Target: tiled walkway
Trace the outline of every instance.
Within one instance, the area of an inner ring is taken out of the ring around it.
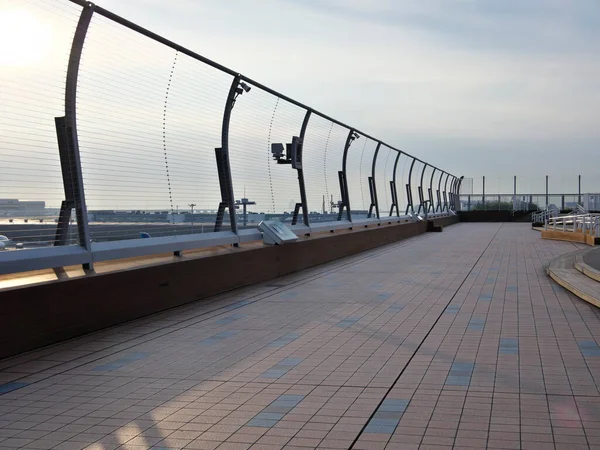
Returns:
[[[583,256],[584,262],[592,267],[597,270],[600,270],[600,248],[597,248],[593,250],[588,252]]]
[[[511,449],[600,449],[600,346],[600,311],[571,296],[546,277],[543,266],[551,257],[578,249],[575,244],[544,240],[526,224],[461,224],[287,277],[194,304],[0,363],[0,447],[48,449],[261,449],[300,448],[409,449],[488,448]]]

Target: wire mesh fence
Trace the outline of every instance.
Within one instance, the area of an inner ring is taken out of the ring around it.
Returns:
[[[594,212],[596,208],[594,201],[596,195],[594,192],[600,190],[596,179],[590,180],[579,175],[573,175],[569,176],[562,174],[557,176],[535,176],[529,175],[465,177],[460,184],[460,201],[458,206],[462,211],[479,210],[509,210],[534,211],[543,210],[553,205],[563,211],[572,211],[579,205]]]
[[[198,239],[224,235],[233,244],[239,229],[256,227],[260,221],[273,218],[292,224],[326,222],[403,215],[412,195],[413,207],[428,199],[433,167],[372,137],[190,51],[97,6],[80,0],[23,0],[12,4],[15,13],[28,18],[39,55],[3,70],[0,109],[0,153],[4,159],[4,174],[0,179],[4,199],[0,199],[0,235],[27,248],[53,247],[77,244],[94,256],[94,250],[111,248],[99,244],[162,237],[174,245],[199,234]]]

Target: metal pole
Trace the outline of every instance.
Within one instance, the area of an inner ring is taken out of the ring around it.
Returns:
[[[346,213],[347,219],[350,223],[352,221],[350,204],[349,197],[348,183],[347,174],[347,157],[349,149],[353,141],[358,138],[358,135],[354,129],[349,129],[349,132],[346,141],[343,154],[342,166],[343,182],[341,186],[341,193],[344,205],[347,209]]]
[[[463,179],[464,179],[464,176],[462,176],[458,179],[457,186],[457,198],[458,196],[457,210],[461,210],[460,195],[460,191]]]
[[[422,207],[425,213],[425,208],[424,198],[423,187],[423,181],[425,172],[428,165],[427,163],[424,163],[423,168],[420,179],[420,183],[418,187],[419,201],[418,214],[420,214]]]
[[[448,208],[447,197],[447,190],[448,180],[450,176],[449,172],[446,177],[446,180],[444,186],[444,190],[443,194],[444,200],[444,208],[447,212]]]
[[[579,175],[578,178],[578,204],[581,205],[581,175]]]
[[[406,186],[407,194],[407,201],[408,201],[405,215],[406,213],[408,216],[409,210],[414,216],[414,208],[412,200],[412,190],[411,181],[412,173],[416,160],[414,157],[409,170],[408,182]]]
[[[547,174],[546,176],[546,208],[548,208],[549,202],[549,193],[548,186],[549,182],[548,178],[549,178]]]
[[[377,219],[380,219],[380,215],[378,201],[376,186],[376,181],[377,179],[375,175],[376,171],[376,163],[378,154],[381,146],[381,142],[378,142],[376,148],[373,159],[372,166],[372,172],[371,170],[373,181],[373,193],[376,215]]]
[[[399,208],[398,201],[396,184],[397,174],[397,168],[399,160],[403,152],[398,151],[397,155],[395,159],[393,170],[393,178],[390,182],[391,193],[392,203],[390,211],[390,218],[393,214],[394,206],[396,209],[396,214],[399,218]]]
[[[437,195],[438,204],[437,205],[437,210],[442,211],[441,189],[441,186],[443,175],[447,172],[441,171],[438,182]]]
[[[483,206],[484,210],[487,210],[487,206],[485,200],[485,176],[483,176],[482,181],[482,198]]]
[[[229,154],[228,140],[231,115],[237,96],[240,95],[240,85],[241,77],[238,75],[233,78],[227,98],[223,116],[221,139],[221,148],[217,150],[218,156],[221,162],[220,172],[220,181],[222,198],[222,202],[229,210],[231,232],[238,233],[237,219],[235,209],[234,193],[231,172]],[[215,231],[219,231],[220,226],[216,227]]]
[[[191,232],[193,235],[194,231],[194,207],[197,205],[193,203],[187,205],[191,208]]]
[[[435,173],[437,169],[436,167],[433,167],[433,169],[430,180],[430,184],[428,193],[429,201],[430,203],[428,207],[428,212],[431,208],[431,212],[435,212],[435,208],[433,196],[433,182]]]
[[[517,177],[515,174],[514,178],[513,195],[513,210],[515,210],[517,205]]]
[[[302,125],[299,138],[302,146],[301,159],[300,158],[301,168],[297,169],[302,206],[303,214],[303,219],[304,225],[308,227],[310,226],[309,215],[305,185],[302,162],[304,153],[304,140],[307,128],[311,115],[311,110],[307,110]]]
[[[67,221],[62,226],[67,226],[70,221],[70,208],[75,207],[78,231],[78,242],[90,255],[90,262],[83,264],[84,270],[93,270],[91,259],[91,239],[89,227],[79,146],[76,121],[77,93],[77,82],[82,52],[88,28],[95,10],[95,5],[87,2],[82,11],[74,35],[70,52],[66,77],[64,107],[65,105],[65,118],[56,118],[57,130],[59,134],[59,145],[62,144],[68,159],[62,167],[63,182],[65,186],[65,194],[71,192],[71,199],[67,198],[64,204],[69,210],[60,215],[62,219]]]
[[[457,211],[459,208],[458,206],[460,202],[459,192],[459,181],[460,181],[458,177],[454,176],[454,181],[452,191],[452,207],[453,211]]]

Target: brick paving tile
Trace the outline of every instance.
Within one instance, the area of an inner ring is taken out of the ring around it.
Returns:
[[[17,384],[0,384],[0,448],[101,450],[150,448],[223,449],[442,449],[600,449],[600,355],[591,350],[600,342],[600,312],[550,281],[543,268],[552,258],[580,248],[579,244],[541,240],[528,224],[488,224],[466,223],[445,228],[443,233],[430,233],[264,283],[231,292],[0,362],[0,377]]]

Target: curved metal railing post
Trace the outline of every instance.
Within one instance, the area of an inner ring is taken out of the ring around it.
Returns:
[[[425,206],[425,201],[423,189],[423,181],[425,172],[428,165],[429,164],[425,163],[424,164],[420,179],[420,183],[418,187],[419,203],[418,211],[417,214],[421,214],[421,209],[423,209],[423,212],[426,213]]]
[[[458,180],[457,176],[452,175],[452,179],[451,184],[449,196],[449,204],[450,210],[455,211],[456,209],[456,184]]]
[[[90,234],[81,162],[77,129],[77,82],[84,43],[91,20],[94,13],[95,6],[90,3],[83,7],[74,35],[69,56],[66,78],[64,103],[65,111],[64,117],[56,117],[55,121],[65,198],[61,205],[54,244],[56,246],[67,245],[68,232],[72,209],[75,209],[78,233],[78,244],[89,253],[89,262],[83,264],[84,269],[89,270],[93,269]]]
[[[456,200],[455,211],[460,211],[461,209],[460,192],[461,185],[464,178],[464,176],[462,176],[457,179],[456,188]]]
[[[349,193],[347,181],[347,157],[349,149],[353,141],[359,137],[354,129],[350,128],[345,144],[344,149],[342,163],[342,171],[338,171],[342,201],[339,207],[338,220],[341,220],[343,213],[345,207],[346,209],[346,216],[348,221],[352,222],[351,209],[349,199]]]
[[[397,191],[396,184],[397,169],[398,163],[400,158],[403,153],[402,151],[396,150],[398,152],[394,163],[393,170],[393,178],[390,182],[391,194],[392,203],[389,216],[391,217],[395,208],[397,217],[400,217],[399,210]]]
[[[443,171],[439,171],[441,172],[439,177],[438,184],[437,193],[436,191],[437,199],[437,204],[436,211],[438,211],[442,212],[442,207],[441,190],[441,186],[443,175],[447,172]]]
[[[406,184],[407,198],[407,205],[405,214],[407,214],[408,216],[409,210],[414,216],[414,209],[412,195],[411,180],[412,176],[412,172],[417,159],[413,157],[413,161],[412,162],[409,170],[408,183]]]
[[[453,193],[454,199],[454,211],[458,211],[459,210],[460,198],[459,188],[460,184],[460,178],[456,177],[454,188],[454,195]]]
[[[221,143],[221,147],[215,149],[221,194],[221,200],[218,211],[214,231],[217,232],[221,230],[225,207],[229,210],[231,232],[238,233],[237,220],[235,209],[234,193],[231,172],[229,153],[229,133],[231,114],[237,97],[240,93],[240,87],[241,75],[234,76],[232,81],[226,102],[222,122]]]
[[[302,149],[299,159],[300,165],[297,169],[298,179],[301,198],[303,217],[303,222],[305,226],[309,227],[310,225],[309,215],[303,170],[302,162],[304,153],[304,140],[307,128],[312,112],[310,109],[307,109],[303,121],[301,129],[299,138]]]
[[[371,200],[371,202],[368,213],[368,218],[372,217],[371,216],[374,207],[377,219],[381,217],[380,216],[378,201],[376,186],[376,178],[375,174],[377,157],[381,146],[381,142],[378,142],[376,148],[373,158],[372,164],[371,177],[369,177],[369,185]]]
[[[452,208],[453,196],[453,188],[455,177],[452,175],[450,175],[450,184],[449,189],[447,193],[448,201],[448,210],[449,212]]]
[[[429,203],[428,207],[428,211],[431,210],[431,212],[435,212],[435,207],[433,195],[433,183],[434,177],[436,170],[438,170],[436,167],[432,166],[433,170],[431,175],[430,184],[428,191]]]
[[[450,175],[451,174],[447,173],[446,178],[446,180],[444,184],[443,199],[443,206],[442,211],[446,211],[448,210],[448,206],[447,189],[448,182]]]

